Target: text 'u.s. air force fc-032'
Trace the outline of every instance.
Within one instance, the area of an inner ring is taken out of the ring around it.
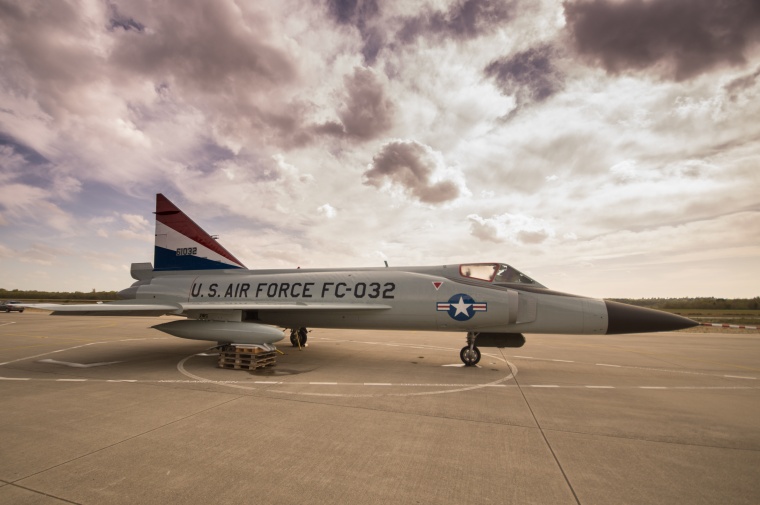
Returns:
[[[52,310],[54,314],[128,316],[180,315],[187,318],[156,325],[155,329],[183,338],[229,343],[269,346],[283,339],[283,329],[290,329],[291,344],[305,344],[308,328],[325,328],[446,331],[466,333],[466,344],[459,354],[465,365],[477,365],[481,355],[476,344],[485,347],[520,347],[525,343],[523,333],[584,334],[613,334],[666,331],[691,327],[699,324],[689,319],[660,311],[552,291],[507,264],[499,263],[481,263],[420,267],[393,267],[324,269],[250,270],[164,196],[158,193],[156,204],[155,263],[136,263],[131,266],[134,285],[120,292],[123,301],[91,305],[61,305],[41,304],[34,307]]]

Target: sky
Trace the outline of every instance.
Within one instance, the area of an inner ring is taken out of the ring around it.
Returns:
[[[308,2],[289,0],[0,0],[0,288],[60,291],[120,290],[130,285],[129,264],[153,260],[155,193],[164,194],[250,268],[401,266],[489,262],[509,263],[552,289],[596,297],[760,297],[760,3],[753,0],[475,0],[431,1],[331,0]]]

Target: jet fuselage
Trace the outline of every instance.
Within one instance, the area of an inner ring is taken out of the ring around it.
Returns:
[[[124,295],[139,301],[175,302],[182,306],[186,315],[193,319],[257,322],[287,327],[356,328],[400,330],[427,330],[469,332],[604,334],[607,329],[607,313],[605,301],[553,292],[547,289],[506,283],[496,284],[460,276],[459,264],[437,267],[381,268],[362,269],[267,271],[243,270],[166,274],[124,291]],[[204,307],[195,309],[196,303]]]

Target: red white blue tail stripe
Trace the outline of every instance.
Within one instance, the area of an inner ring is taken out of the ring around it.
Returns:
[[[156,199],[156,220],[154,266],[154,271],[229,269],[246,268],[243,264],[163,195],[159,193]]]

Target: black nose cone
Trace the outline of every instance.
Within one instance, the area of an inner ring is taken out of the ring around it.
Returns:
[[[607,334],[637,333],[671,331],[693,327],[700,324],[688,318],[666,312],[605,300],[608,316],[608,323]]]

